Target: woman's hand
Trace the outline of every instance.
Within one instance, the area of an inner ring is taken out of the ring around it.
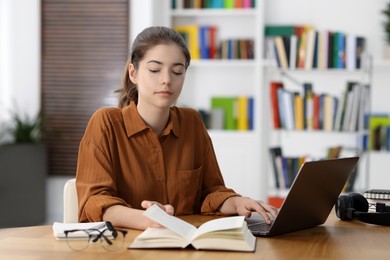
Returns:
[[[167,213],[167,214],[172,215],[174,214],[174,207],[168,204],[164,205],[155,201],[151,201],[146,200],[142,201],[141,206],[146,209],[150,207],[155,204],[157,205]],[[148,226],[153,227],[162,227],[161,225],[157,223],[152,220],[150,220],[150,222],[148,225]]]
[[[146,200],[142,201],[141,206],[146,209],[150,207],[155,204],[157,205],[167,213],[170,215],[173,215],[174,213],[174,207],[168,204],[164,205],[155,201],[151,201]]]
[[[135,229],[144,230],[149,227],[163,227],[147,217],[143,215],[144,211],[139,209],[136,209],[119,205],[114,205],[106,209],[103,215],[103,221],[110,221],[114,226],[118,226],[122,227]],[[170,205],[163,205],[160,203],[153,201],[146,201],[146,200],[141,203],[142,207],[146,209],[155,204],[157,205],[170,215],[174,215],[174,208]]]
[[[224,214],[236,214],[241,215],[246,217],[250,217],[252,212],[256,212],[263,216],[267,224],[271,224],[270,215],[269,217],[268,212],[271,216],[276,217],[278,210],[274,207],[260,200],[254,200],[250,198],[246,197],[234,196],[236,197],[231,197],[224,202],[220,208],[220,212]]]

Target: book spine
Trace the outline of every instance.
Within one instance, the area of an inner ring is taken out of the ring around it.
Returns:
[[[281,169],[278,161],[280,157],[281,159],[282,153],[282,151],[280,147],[272,147],[269,149],[271,162],[273,168],[274,176],[275,186],[278,190],[281,187],[279,178],[280,174],[279,172]]]
[[[272,81],[270,84],[271,108],[273,117],[273,125],[275,129],[277,129],[281,128],[281,122],[280,115],[281,111],[279,110],[278,99],[278,90],[279,88],[283,88],[283,84],[282,82],[278,82]]]
[[[238,130],[243,131],[247,131],[249,128],[248,108],[248,106],[249,101],[248,97],[238,97],[237,101],[238,107],[237,127]]]

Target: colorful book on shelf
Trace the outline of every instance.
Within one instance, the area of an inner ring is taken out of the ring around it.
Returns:
[[[305,156],[283,156],[282,148],[279,146],[269,148],[271,162],[275,183],[275,188],[278,190],[284,190],[290,188],[302,164],[305,162],[306,158]]]
[[[356,42],[356,50],[355,48],[356,54],[356,68],[358,69],[362,68],[363,58],[364,60],[364,55],[366,48],[366,40],[364,37],[358,36],[357,35]]]
[[[285,45],[282,37],[280,36],[275,36],[274,39],[276,50],[277,55],[279,59],[278,59],[280,64],[280,68],[285,69],[287,69],[289,65],[288,64],[287,54]]]
[[[307,27],[305,32],[306,34],[306,45],[304,59],[304,63],[303,68],[307,70],[313,69],[313,63],[315,47],[315,39],[316,33],[314,29],[310,27]]]
[[[342,104],[341,110],[339,110],[340,116],[340,121],[336,123],[338,124],[337,127],[339,127],[335,130],[341,131],[345,131],[346,125],[348,125],[348,121],[349,119],[347,115],[348,115],[350,108],[351,99],[352,91],[352,85],[349,83],[347,83],[347,89],[343,92],[343,96],[342,98],[343,100],[341,106]]]
[[[354,119],[354,114],[356,111],[356,101],[358,100],[359,96],[359,84],[356,82],[348,82],[349,87],[348,90],[349,90],[347,96],[345,110],[345,114],[343,122],[343,131],[350,131],[351,125],[355,124],[354,123],[353,121]]]
[[[352,104],[351,103],[352,109],[351,108],[352,111],[350,117],[350,123],[349,121],[348,131],[356,131],[358,130],[359,116],[359,109],[364,99],[365,98],[361,96],[364,94],[364,86],[361,84],[355,84],[354,87],[354,94]]]
[[[223,7],[227,9],[231,9],[235,8],[235,0],[224,0],[223,3]]]
[[[334,147],[329,147],[327,151],[327,159],[335,159],[340,157],[341,149],[342,151],[342,146],[336,146]]]
[[[210,33],[208,34],[209,40],[209,55],[208,55],[210,59],[214,59],[218,58],[217,55],[217,30],[216,26],[208,26],[209,30],[208,32]]]
[[[346,94],[344,93],[347,91],[343,91],[339,99],[338,98],[338,103],[337,108],[335,112],[336,113],[334,121],[333,130],[337,131],[341,131],[342,119],[342,114],[345,112],[343,112],[345,109],[344,103],[346,98]]]
[[[319,95],[319,116],[318,114],[319,128],[321,130],[323,130],[324,124],[324,108],[325,98],[326,94],[322,93],[320,94]]]
[[[318,56],[319,40],[319,32],[317,31],[315,31],[314,48],[313,52],[312,67],[314,69],[318,69],[319,64],[318,63]]]
[[[368,129],[368,123],[367,119],[370,111],[370,106],[369,108],[370,102],[369,103],[370,97],[370,85],[366,84],[361,84],[361,89],[359,105],[358,109],[357,130],[364,130]]]
[[[356,36],[352,34],[348,34],[346,35],[345,46],[345,53],[346,57],[345,66],[347,70],[355,70],[356,68]]]
[[[304,111],[303,107],[304,105],[303,96],[299,95],[299,93],[295,93],[294,96],[294,103],[295,121],[295,129],[298,130],[303,130],[304,128]]]
[[[157,205],[153,205],[144,212],[144,215],[163,226],[165,228],[148,228],[134,239],[129,248],[135,249],[156,248],[185,248],[191,245],[194,248],[198,250],[216,250],[239,251],[244,251],[251,252],[255,251],[256,245],[256,239],[249,230],[244,216],[237,216],[220,218],[209,221],[203,224],[198,228],[174,216],[168,214]]]
[[[186,41],[189,50],[191,55],[191,58],[194,60],[200,59],[200,49],[199,30],[199,26],[195,24],[193,25],[176,25],[172,27],[177,31],[177,32],[181,34]]]
[[[276,53],[275,58],[277,61],[278,66],[284,69],[288,68],[293,69],[296,67],[296,62],[298,53],[299,39],[302,34],[302,26],[290,25],[266,25],[265,30],[265,37],[266,39],[270,38],[274,39],[275,43]],[[267,53],[273,48],[268,47]],[[283,45],[280,43],[283,42]]]
[[[244,131],[250,130],[249,129],[249,98],[244,96],[241,96],[237,98],[238,115],[237,118],[237,130]]]
[[[328,34],[328,54],[327,52],[328,60],[327,67],[328,69],[333,68],[333,60],[334,54],[333,56],[334,44],[334,40],[333,34],[335,34],[331,31],[329,31]]]
[[[277,129],[281,128],[281,123],[279,106],[278,103],[279,103],[278,98],[278,90],[279,88],[283,88],[283,84],[282,82],[272,81],[268,84],[270,84],[270,96],[273,124],[274,128]]]
[[[224,0],[208,0],[210,1],[205,1],[208,3],[205,8],[224,8]]]
[[[256,0],[243,0],[242,3],[242,8],[253,8]]]
[[[236,130],[237,128],[237,98],[235,97],[212,97],[211,102],[211,108],[214,109],[222,109],[224,112],[224,129],[227,130]]]
[[[210,30],[209,26],[200,26],[200,58],[203,59],[210,59],[210,55],[209,57],[210,51],[210,33],[209,35]]]
[[[278,95],[282,95],[278,98],[281,106],[280,112],[282,121],[282,127],[285,129],[290,130],[294,130],[295,128],[294,107],[294,102],[293,104],[294,97],[294,93],[291,91],[283,89],[278,89]]]
[[[303,84],[304,92],[304,129],[312,129],[313,125],[313,87],[311,83],[305,83]]]
[[[329,68],[342,69],[346,68],[350,70],[357,68],[361,68],[361,64],[365,50],[365,38],[337,31],[330,31],[326,30],[318,31],[310,25],[297,26],[293,25],[265,25],[265,39],[271,38],[275,40],[276,57],[279,67],[286,69],[286,60],[290,69],[300,68],[298,69],[314,69],[312,68],[324,69]],[[266,43],[267,53],[270,53],[271,48]],[[280,42],[283,41],[283,48]]]
[[[381,143],[380,128],[384,126],[390,126],[390,118],[389,114],[383,113],[385,114],[371,114],[369,118],[369,134],[370,138],[369,145],[370,150],[380,150],[382,145]]]
[[[318,43],[317,54],[318,58],[317,63],[317,68],[320,69],[327,69],[328,67],[328,50],[329,46],[328,39],[328,32],[327,30],[323,30],[319,32],[318,33]]]
[[[312,94],[313,106],[313,114],[312,129],[317,130],[321,129],[320,128],[319,118],[320,110],[320,96],[314,93]]]
[[[296,34],[296,26],[292,25],[266,25],[264,30],[265,36],[285,36],[289,37]]]
[[[284,188],[285,186],[285,180],[283,175],[282,158],[283,158],[282,151],[281,147],[273,147],[269,148],[271,162],[274,175],[275,186],[277,189]]]
[[[254,128],[255,123],[254,119],[255,113],[255,109],[254,98],[252,97],[248,97],[248,126],[249,130],[253,130]]]
[[[324,110],[323,123],[323,130],[327,131],[331,131],[333,130],[334,118],[334,113],[335,105],[334,103],[336,102],[334,97],[330,95],[325,95],[324,98],[324,107],[323,112]]]
[[[284,196],[272,195],[274,196],[270,195],[272,196],[268,196],[268,204],[274,206],[276,208],[281,208],[282,205],[284,201],[285,197]]]
[[[341,32],[334,32],[333,35],[333,61],[332,68],[341,69],[341,68],[345,68],[345,34]]]
[[[289,60],[289,67],[290,69],[294,69],[296,68],[297,58],[297,50],[299,42],[299,39],[297,35],[293,35],[291,36],[290,37],[290,43]]]
[[[308,46],[308,42],[311,41],[311,40],[308,35],[312,28],[311,26],[307,25],[302,28],[301,33],[300,40],[298,48],[297,65],[296,67],[301,69],[305,68],[307,57]],[[312,46],[308,47],[311,48]]]
[[[346,110],[348,102],[348,96],[350,91],[352,91],[352,87],[355,82],[347,82],[347,85],[345,90],[342,95],[341,100],[338,111],[338,115],[336,116],[335,129],[337,131],[343,131],[343,127],[345,119]]]

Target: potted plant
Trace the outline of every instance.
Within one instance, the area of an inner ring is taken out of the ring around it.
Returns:
[[[390,59],[390,2],[389,2],[384,10],[382,10],[383,15],[384,13],[385,19],[384,23],[385,37],[384,54],[384,58],[386,59]]]
[[[7,140],[0,145],[0,175],[1,179],[0,186],[0,205],[1,209],[0,227],[22,226],[43,224],[45,220],[47,160],[47,156],[46,147],[43,141],[43,132],[44,117],[40,114],[34,118],[30,118],[27,114],[23,114],[15,112],[11,116],[11,120],[3,126],[1,130],[0,139]]]

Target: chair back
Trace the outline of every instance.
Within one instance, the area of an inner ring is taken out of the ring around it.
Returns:
[[[63,211],[63,222],[66,223],[77,223],[78,221],[78,202],[76,186],[76,182],[75,178],[74,178],[67,181],[64,186],[63,195],[63,202],[64,206]]]

